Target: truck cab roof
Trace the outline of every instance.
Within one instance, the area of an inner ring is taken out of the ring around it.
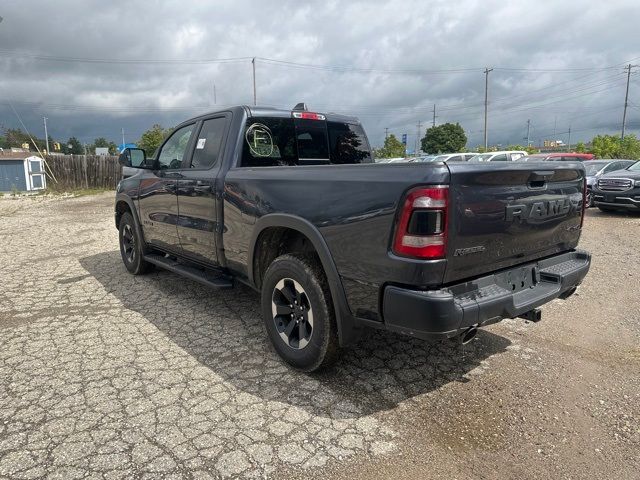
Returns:
[[[188,119],[180,123],[178,126],[190,123],[196,120],[208,117],[223,112],[231,112],[235,114],[245,114],[250,117],[291,118],[295,111],[312,113],[305,110],[284,109],[266,106],[259,106],[237,105],[215,110]],[[331,121],[358,124],[360,123],[357,117],[330,112],[327,113],[315,111],[313,113],[317,113],[324,116],[327,121]]]

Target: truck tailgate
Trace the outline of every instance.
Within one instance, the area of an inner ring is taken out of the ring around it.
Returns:
[[[444,282],[449,283],[552,255],[575,248],[580,236],[584,182],[584,168],[580,163],[566,162],[551,162],[529,163],[510,162],[503,164],[452,163],[447,165],[450,171],[449,213],[447,251],[447,263]]]

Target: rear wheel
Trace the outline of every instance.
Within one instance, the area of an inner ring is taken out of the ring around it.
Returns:
[[[279,257],[271,263],[264,276],[261,296],[262,314],[269,337],[276,351],[282,359],[295,368],[303,371],[310,372],[324,368],[335,362],[339,350],[335,317],[331,297],[324,272],[317,261],[312,256],[294,255],[288,254]]]
[[[132,214],[126,211],[121,217],[119,225],[119,240],[121,256],[127,270],[134,275],[138,275],[146,273],[153,270],[154,265],[147,262],[143,259],[143,242],[136,228]]]

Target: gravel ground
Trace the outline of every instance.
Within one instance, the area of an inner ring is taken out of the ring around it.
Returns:
[[[432,344],[378,332],[345,352],[337,368],[321,375],[302,375],[283,366],[268,345],[259,314],[258,295],[245,288],[216,292],[162,270],[140,278],[127,274],[120,260],[112,213],[112,194],[66,199],[45,197],[0,200],[0,478],[215,478],[235,476],[257,478],[640,478],[640,298],[638,294],[640,217],[589,212],[581,246],[595,254],[591,272],[575,297],[545,306],[541,324],[511,319],[483,330],[470,345]]]

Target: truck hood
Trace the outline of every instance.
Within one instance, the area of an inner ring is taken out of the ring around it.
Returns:
[[[599,179],[606,178],[622,178],[636,180],[640,180],[640,171],[632,171],[624,169],[623,170],[619,170],[607,173],[600,176]]]

